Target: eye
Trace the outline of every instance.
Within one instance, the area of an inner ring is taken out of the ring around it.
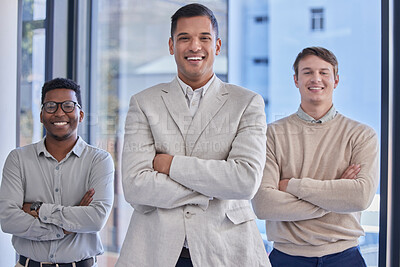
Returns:
[[[46,108],[49,109],[55,109],[57,106],[58,105],[54,102],[47,102],[45,105]]]
[[[64,108],[68,110],[70,110],[74,108],[75,104],[72,102],[64,102],[63,105]]]

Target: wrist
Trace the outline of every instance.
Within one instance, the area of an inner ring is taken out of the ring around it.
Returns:
[[[41,206],[44,203],[42,202],[33,202],[30,207],[30,210],[32,214],[36,217],[40,216],[39,215],[39,210]]]

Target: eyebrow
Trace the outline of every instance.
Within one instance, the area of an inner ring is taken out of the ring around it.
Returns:
[[[185,35],[189,35],[189,33],[183,32],[182,33],[178,33],[177,36],[177,37]],[[203,32],[199,34],[203,35],[207,35],[211,36],[213,35],[209,32]]]
[[[308,70],[313,70],[309,67],[304,67],[306,68],[301,69],[301,71]],[[328,68],[320,68],[322,69],[318,69],[321,70],[330,71],[330,69]]]

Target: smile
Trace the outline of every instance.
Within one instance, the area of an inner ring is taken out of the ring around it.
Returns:
[[[204,59],[206,57],[186,57],[187,60],[192,61],[200,61]]]
[[[312,90],[322,90],[325,88],[321,87],[310,87],[307,89]]]
[[[53,124],[57,126],[62,126],[67,125],[67,122],[54,122]]]

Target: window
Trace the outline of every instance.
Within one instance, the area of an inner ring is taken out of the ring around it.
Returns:
[[[311,11],[311,30],[314,31],[320,31],[324,30],[324,9],[322,8],[312,8]]]
[[[39,116],[40,116],[41,88],[45,79],[45,57],[46,35],[45,25],[46,19],[46,0],[24,0],[22,3],[22,24],[21,61],[20,92],[20,132],[19,143],[21,147],[41,139],[43,134]]]

